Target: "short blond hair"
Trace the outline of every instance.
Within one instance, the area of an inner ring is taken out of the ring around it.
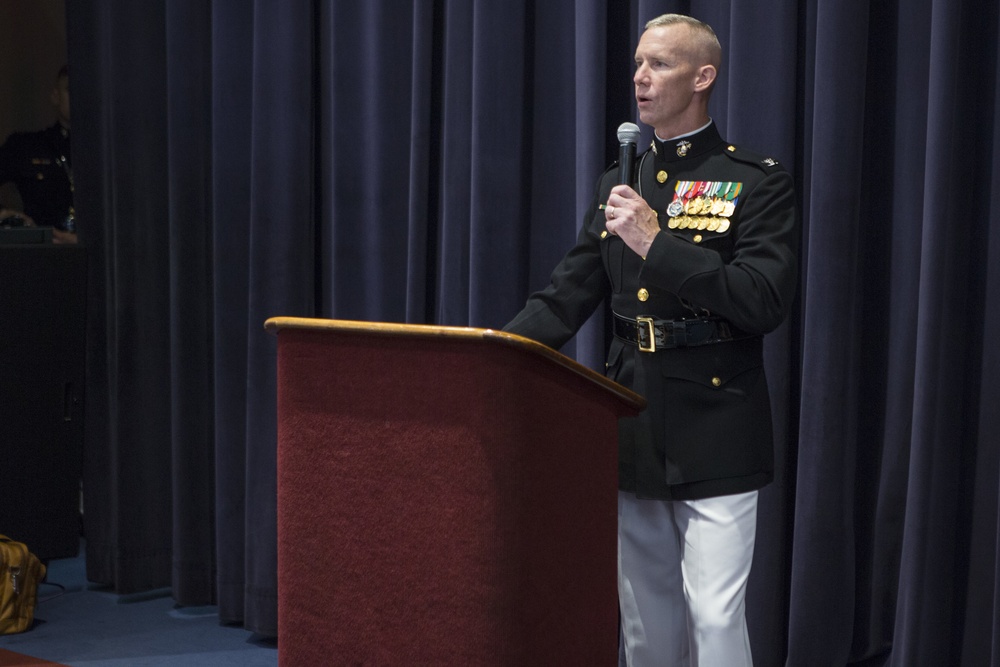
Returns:
[[[668,13],[656,17],[648,21],[645,25],[646,30],[654,28],[682,24],[689,27],[695,37],[695,48],[698,56],[704,59],[704,63],[713,65],[718,70],[721,66],[721,45],[717,36],[711,26],[695,18],[685,15]]]

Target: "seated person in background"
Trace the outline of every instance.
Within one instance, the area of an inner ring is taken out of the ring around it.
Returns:
[[[15,185],[23,202],[24,212],[7,209],[0,203],[0,221],[11,226],[52,226],[54,243],[77,243],[73,203],[73,184],[70,153],[70,112],[68,67],[63,67],[58,73],[51,97],[57,116],[55,124],[44,130],[33,132],[18,132],[11,134],[0,148],[0,184],[11,182]]]

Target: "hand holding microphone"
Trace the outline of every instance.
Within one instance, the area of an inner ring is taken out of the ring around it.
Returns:
[[[640,132],[638,127],[633,123],[625,122],[619,127],[617,134],[619,142],[618,185],[613,188],[604,208],[608,232],[617,235],[632,249],[644,259],[653,239],[660,230],[657,216],[642,198],[634,191],[636,147]]]

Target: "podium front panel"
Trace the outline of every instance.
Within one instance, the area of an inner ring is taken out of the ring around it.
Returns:
[[[278,333],[278,427],[279,651],[282,664],[584,665],[613,664],[617,658],[616,528],[617,486],[617,413],[604,392],[572,374],[513,347],[439,338],[396,338],[292,329]]]

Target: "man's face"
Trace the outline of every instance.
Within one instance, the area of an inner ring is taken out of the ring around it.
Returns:
[[[650,28],[641,35],[635,54],[636,71],[634,76],[635,94],[640,120],[655,129],[667,131],[685,118],[684,114],[690,110],[698,84],[700,66],[696,65],[692,57],[690,27],[681,24]]]
[[[52,93],[51,100],[56,109],[58,117],[61,123],[68,127],[70,123],[70,109],[69,80],[67,76],[60,76],[57,81]]]

